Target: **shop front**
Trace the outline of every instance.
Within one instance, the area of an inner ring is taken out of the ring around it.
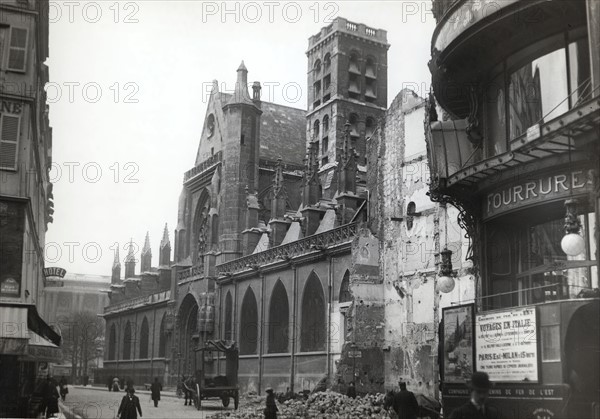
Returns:
[[[37,411],[43,398],[44,384],[49,372],[48,362],[60,362],[62,356],[60,348],[61,337],[40,318],[34,305],[15,304],[0,304],[0,316],[2,320],[2,327],[0,333],[0,416],[5,417],[37,417]]]

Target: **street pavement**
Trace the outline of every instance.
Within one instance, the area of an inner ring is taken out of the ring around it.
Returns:
[[[65,402],[62,402],[63,417],[68,419],[77,418],[73,413],[84,419],[115,419],[120,402],[125,393],[121,391],[117,393],[111,392],[105,389],[69,386],[69,391]],[[184,406],[184,399],[166,396],[162,397],[156,409],[150,398],[149,392],[141,391],[135,393],[139,397],[143,418],[167,418],[171,419],[188,418],[202,419],[207,418],[211,415],[233,409],[233,401],[227,409],[223,408],[220,400],[202,400],[202,409],[198,412],[194,406]]]

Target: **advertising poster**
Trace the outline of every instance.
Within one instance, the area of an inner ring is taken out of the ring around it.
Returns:
[[[517,307],[504,311],[476,315],[475,333],[476,353],[476,370],[488,373],[491,380],[497,382],[518,382],[525,381],[538,382],[538,360],[536,330],[536,312],[534,307]]]
[[[451,307],[443,309],[443,315],[444,327],[443,336],[444,342],[443,346],[444,350],[444,382],[450,382],[463,383],[471,378],[473,370],[473,326],[474,304]]]

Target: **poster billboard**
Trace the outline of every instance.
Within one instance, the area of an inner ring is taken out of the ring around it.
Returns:
[[[535,307],[515,307],[507,310],[478,314],[476,318],[475,330],[476,362],[477,371],[486,372],[493,382],[520,382],[524,381],[533,382],[538,382],[538,351],[536,331],[536,312]]]
[[[449,307],[443,309],[443,372],[444,382],[451,383],[463,383],[469,380],[473,372],[474,350],[473,334],[474,314],[474,304],[468,304],[466,305]]]

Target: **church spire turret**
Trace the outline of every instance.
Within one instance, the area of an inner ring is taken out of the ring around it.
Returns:
[[[171,246],[169,237],[169,233],[167,223],[165,223],[162,239],[160,243],[159,262],[159,266],[170,266],[170,258]]]
[[[118,285],[120,282],[121,266],[119,252],[119,247],[117,246],[112,267],[111,282],[112,285]]]
[[[247,77],[248,71],[245,65],[243,59],[240,65],[237,70],[237,79],[234,92],[228,104],[244,104],[255,105],[250,96],[248,88],[248,84]]]
[[[141,272],[149,272],[151,269],[151,261],[152,255],[150,243],[149,232],[147,232],[145,240],[144,246],[141,253],[141,266],[140,268]]]
[[[128,253],[125,259],[125,279],[134,277],[135,275],[135,267],[136,261],[134,252],[134,248],[132,239],[130,239],[129,247],[128,249]]]

